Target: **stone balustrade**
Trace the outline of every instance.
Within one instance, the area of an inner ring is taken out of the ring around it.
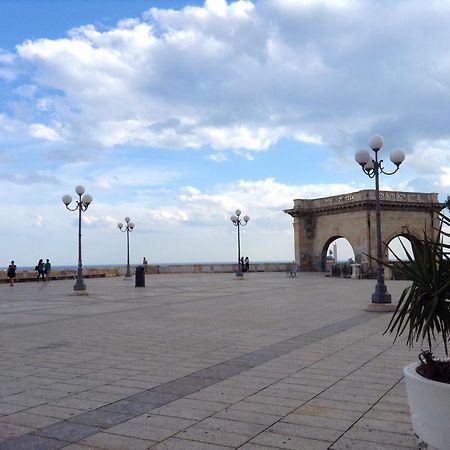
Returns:
[[[193,264],[189,265],[181,264],[175,264],[171,265],[147,265],[146,274],[180,274],[185,273],[189,274],[198,273],[233,273],[236,268],[236,264]],[[83,278],[95,278],[124,276],[126,271],[126,267],[100,268],[83,268]],[[257,264],[250,264],[250,272],[288,272],[291,263],[259,263]],[[75,279],[77,274],[77,269],[68,269],[64,270],[52,270],[50,280]],[[37,272],[33,270],[27,271],[22,271],[18,270],[16,274],[16,282],[36,281]],[[0,283],[8,281],[6,270],[0,271]],[[133,276],[134,274],[135,265],[132,269]]]
[[[294,210],[313,210],[327,208],[345,207],[346,206],[360,203],[375,202],[375,190],[369,189],[346,194],[314,199],[294,199]],[[393,202],[401,204],[416,204],[420,205],[425,204],[439,204],[438,198],[436,193],[422,193],[410,192],[388,191],[380,191],[380,200],[383,202]]]

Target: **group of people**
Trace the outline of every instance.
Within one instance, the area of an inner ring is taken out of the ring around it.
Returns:
[[[49,281],[49,278],[51,270],[51,264],[47,258],[45,264],[43,260],[44,259],[39,259],[39,260],[36,266],[35,265],[35,269],[37,272],[37,276],[36,280],[38,283],[40,279],[42,276],[42,281],[47,282]]]
[[[242,273],[249,272],[249,258],[247,257],[241,257],[240,261],[241,269]]]
[[[48,282],[50,277],[51,269],[51,264],[48,258],[44,264],[44,259],[40,259],[35,267],[37,274],[36,280],[38,283],[41,277],[44,282]],[[16,280],[16,275],[17,267],[14,261],[11,261],[8,267],[7,272],[7,276],[10,282],[10,286],[14,286],[15,278]]]

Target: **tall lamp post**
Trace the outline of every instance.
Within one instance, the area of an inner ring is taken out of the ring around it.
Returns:
[[[249,216],[245,215],[242,220],[241,218],[240,220],[241,210],[238,209],[235,211],[235,215],[231,216],[231,220],[233,224],[237,227],[237,238],[238,258],[238,262],[236,272],[236,276],[238,277],[242,277],[243,275],[240,259],[241,259],[240,250],[240,227],[242,226],[246,226],[249,220],[250,220]]]
[[[400,149],[395,149],[390,154],[390,160],[395,164],[396,168],[393,172],[386,172],[383,166],[383,160],[378,158],[378,153],[383,146],[383,136],[375,135],[369,139],[369,146],[374,153],[374,159],[367,150],[359,150],[355,155],[355,160],[361,167],[364,173],[371,178],[375,178],[376,215],[376,231],[377,253],[377,270],[376,268],[377,281],[374,293],[372,295],[372,305],[391,304],[391,296],[388,292],[384,280],[384,269],[382,264],[383,256],[382,251],[381,228],[381,211],[380,204],[379,177],[381,173],[388,175],[392,175],[398,171],[401,163],[405,160],[405,153]]]
[[[63,195],[62,200],[68,210],[73,211],[78,210],[78,262],[77,275],[76,282],[74,286],[74,291],[86,291],[86,285],[83,280],[82,267],[81,244],[81,213],[87,210],[89,206],[93,199],[91,195],[85,193],[85,188],[81,185],[77,185],[75,190],[79,198],[75,202],[75,206],[73,209],[69,207],[72,201],[72,197],[69,195]]]
[[[131,220],[129,217],[125,217],[125,219],[124,219],[126,223],[125,228],[123,224],[124,223],[118,223],[118,227],[121,232],[126,232],[127,236],[127,267],[125,277],[131,277],[130,267],[129,250],[129,233],[133,230],[135,225]]]

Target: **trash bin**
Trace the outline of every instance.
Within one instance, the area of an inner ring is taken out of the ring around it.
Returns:
[[[135,287],[145,287],[145,267],[141,265],[136,267],[135,280]]]

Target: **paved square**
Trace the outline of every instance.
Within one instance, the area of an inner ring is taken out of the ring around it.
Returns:
[[[391,314],[364,311],[376,283],[372,280],[330,279],[321,274],[300,273],[296,278],[286,277],[284,273],[250,273],[244,280],[236,279],[234,274],[208,274],[146,275],[146,288],[135,288],[133,279],[107,278],[86,280],[89,296],[76,296],[72,290],[74,282],[0,284],[0,449],[181,449],[185,450],[342,449],[392,449],[419,448],[411,427],[402,377],[402,366],[416,358],[418,351],[408,351],[402,341],[393,344],[391,335],[382,336]],[[395,300],[407,282],[388,281],[388,288]]]

